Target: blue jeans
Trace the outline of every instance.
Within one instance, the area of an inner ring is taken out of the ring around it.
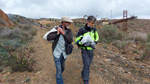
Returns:
[[[83,79],[83,81],[88,81],[89,79],[90,69],[90,65],[93,59],[93,50],[91,50],[81,49],[82,58],[83,62],[83,70],[81,74]]]
[[[56,83],[59,84],[64,84],[62,74],[65,68],[65,62],[66,58],[65,60],[62,53],[60,57],[61,58],[56,58],[54,55],[54,60],[56,68]]]

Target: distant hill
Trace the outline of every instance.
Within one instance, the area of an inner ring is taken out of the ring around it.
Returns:
[[[7,14],[8,17],[13,23],[26,24],[34,25],[37,24],[34,20],[34,19],[27,18],[23,16],[12,14]]]

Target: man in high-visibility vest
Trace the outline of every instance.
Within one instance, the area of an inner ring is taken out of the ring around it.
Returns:
[[[90,70],[89,70],[91,62],[92,62],[93,56],[93,49],[95,49],[95,45],[96,45],[99,39],[99,36],[97,31],[95,27],[94,29],[94,25],[96,21],[96,18],[93,16],[88,16],[87,21],[87,22],[83,28],[80,28],[75,40],[76,44],[81,48],[81,51],[83,63],[83,69],[81,73],[84,83],[85,84],[89,84],[89,78]]]

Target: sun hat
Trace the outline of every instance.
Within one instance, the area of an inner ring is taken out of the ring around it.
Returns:
[[[72,23],[73,21],[67,16],[63,16],[61,19],[61,21],[64,21]]]

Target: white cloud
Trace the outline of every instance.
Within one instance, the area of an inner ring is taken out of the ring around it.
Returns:
[[[0,3],[0,7],[4,12],[9,13],[13,13],[22,15],[27,17],[38,18],[43,18],[41,17],[47,18],[54,17],[59,18],[62,16],[67,15],[71,17],[83,17],[83,15],[91,15],[98,16],[98,18],[108,17],[109,19],[111,16],[111,9],[112,11],[112,17],[115,18],[122,18],[123,14],[123,10],[128,10],[128,16],[135,15],[140,16],[140,18],[149,18],[150,13],[149,8],[150,10],[150,0],[1,0]]]

